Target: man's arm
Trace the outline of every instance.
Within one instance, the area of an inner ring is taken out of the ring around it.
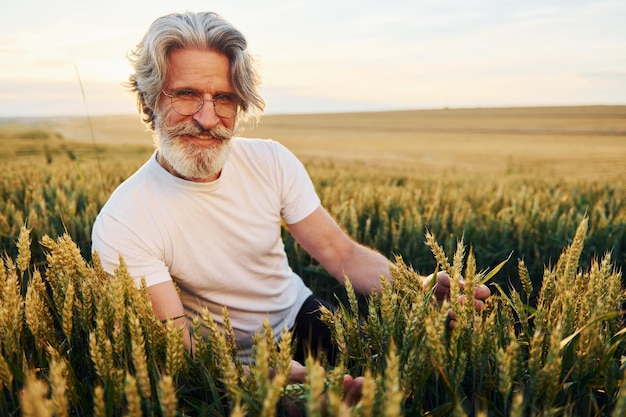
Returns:
[[[174,320],[176,327],[183,330],[184,341],[187,347],[192,350],[193,346],[189,331],[186,324],[186,319],[184,309],[178,293],[172,281],[168,281],[150,286],[146,289],[152,303],[153,310],[158,318],[164,322],[170,319]]]
[[[328,271],[335,278],[342,284],[347,275],[356,291],[363,294],[369,294],[373,289],[380,290],[380,275],[390,278],[390,261],[380,253],[359,244],[348,236],[321,205],[311,214],[301,221],[287,226],[292,235],[300,245]]]
[[[357,292],[368,295],[373,289],[380,290],[380,275],[390,278],[390,261],[381,254],[356,242],[348,236],[321,205],[311,214],[301,221],[287,226],[293,236],[311,256],[318,260],[327,271],[342,284],[346,275],[349,279]],[[434,294],[440,302],[449,295],[450,283],[450,276],[443,271],[437,274],[436,285]],[[482,309],[485,299],[490,296],[491,292],[484,284],[475,288],[474,295],[474,304],[478,310]],[[433,275],[420,277],[424,285],[429,285]],[[462,301],[466,297],[462,296]]]

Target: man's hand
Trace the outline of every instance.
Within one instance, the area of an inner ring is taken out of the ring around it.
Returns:
[[[362,398],[363,377],[353,377],[347,373],[343,379],[344,403],[349,406],[354,406]],[[291,369],[289,377],[289,383],[301,383],[305,382],[307,374],[306,367],[293,359],[291,362]],[[325,395],[323,401],[327,400]]]
[[[305,381],[307,374],[306,367],[297,361],[291,360],[291,366],[289,376],[289,383],[302,383]]]
[[[433,293],[437,300],[440,304],[450,297],[450,276],[444,271],[440,271],[437,275]],[[486,285],[481,285],[476,287],[475,286],[473,300],[475,309],[480,312],[484,307],[484,302],[492,293]],[[432,280],[432,275],[423,278],[424,287],[429,288]],[[449,326],[454,327],[456,323],[454,316],[454,312],[450,311],[449,316],[450,317]],[[459,302],[463,304],[468,296],[462,294],[459,298]],[[459,284],[461,289],[464,289],[465,283],[461,277]]]

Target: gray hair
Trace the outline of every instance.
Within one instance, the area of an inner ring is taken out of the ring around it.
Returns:
[[[132,92],[136,93],[138,107],[143,116],[143,120],[153,131],[155,127],[155,109],[167,75],[167,58],[172,51],[185,48],[208,49],[224,54],[229,60],[231,81],[234,91],[241,100],[242,112],[238,118],[246,119],[252,115],[257,121],[266,105],[258,92],[260,78],[254,66],[253,60],[247,49],[247,42],[244,36],[228,22],[216,13],[208,12],[195,13],[187,12],[182,14],[170,14],[159,18],[152,23],[144,37],[134,50],[130,52],[128,58],[134,69],[134,73],[130,75],[128,86]]]

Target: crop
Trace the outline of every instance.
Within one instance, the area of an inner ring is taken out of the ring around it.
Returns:
[[[412,269],[396,258],[393,284],[383,283],[383,292],[369,296],[367,313],[362,315],[349,281],[346,286],[348,302],[333,312],[323,312],[341,353],[333,365],[310,357],[307,361],[308,378],[304,384],[288,384],[291,336],[286,330],[277,341],[268,326],[260,330],[255,342],[255,362],[248,374],[236,357],[232,332],[220,332],[208,313],[190,319],[197,347],[194,356],[185,351],[181,333],[171,322],[164,325],[154,316],[145,286],[136,288],[123,263],[111,281],[99,265],[97,256],[88,263],[68,235],[54,239],[44,236],[40,243],[47,254],[44,268],[33,268],[30,262],[30,229],[21,228],[16,259],[5,258],[0,269],[0,334],[1,338],[0,373],[3,394],[0,398],[1,415],[59,416],[74,415],[114,416],[121,415],[241,415],[268,416],[284,413],[288,404],[318,416],[324,403],[326,415],[622,415],[626,406],[626,377],[623,363],[624,337],[619,312],[624,295],[619,274],[611,266],[610,255],[594,260],[588,272],[577,267],[587,228],[587,218],[580,223],[572,244],[565,248],[554,268],[546,269],[536,309],[525,303],[532,288],[523,261],[518,265],[525,292],[498,290],[481,313],[456,301],[463,290],[457,284],[462,272],[469,289],[486,275],[476,270],[474,255],[460,241],[451,262],[431,234],[426,239],[439,265],[452,272],[452,301],[438,305]],[[351,407],[341,402],[343,373],[365,375],[363,400]],[[458,325],[450,330],[446,325],[448,308],[455,310]],[[198,335],[201,320],[212,330],[206,340]]]
[[[14,416],[283,415],[295,408],[309,415],[393,416],[397,415],[570,416],[620,416],[626,414],[626,383],[623,272],[626,260],[626,185],[623,178],[586,175],[581,165],[577,175],[567,180],[513,167],[499,174],[430,171],[401,162],[395,166],[341,158],[320,158],[304,149],[302,157],[326,208],[353,238],[380,251],[394,261],[393,284],[384,283],[381,294],[355,295],[348,279],[342,288],[283,230],[290,265],[316,293],[339,306],[323,314],[340,352],[334,364],[323,358],[308,358],[305,384],[288,383],[290,334],[273,335],[267,326],[259,330],[255,343],[256,364],[247,372],[237,358],[231,332],[220,333],[208,314],[187,318],[197,345],[193,355],[185,350],[180,331],[154,317],[145,287],[136,288],[123,266],[110,281],[89,249],[92,222],[113,189],[140,166],[152,152],[149,146],[121,147],[70,142],[44,128],[20,130],[1,134],[0,219],[0,415]],[[444,269],[452,274],[452,299],[439,305],[416,276]],[[482,312],[458,303],[460,275],[468,288],[487,279],[493,294]],[[364,377],[362,401],[350,406],[341,402],[343,374]],[[458,324],[453,330],[446,326],[449,308],[454,311]],[[198,330],[201,323],[212,329],[210,337],[202,340]]]

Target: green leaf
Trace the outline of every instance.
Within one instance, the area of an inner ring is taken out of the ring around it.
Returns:
[[[577,330],[569,336],[563,339],[560,343],[560,349],[562,349],[566,346],[582,332],[596,323],[600,321],[609,320],[625,313],[621,311],[614,311],[616,312],[611,312],[597,317],[591,320],[582,327]],[[618,335],[626,330],[626,329],[623,329],[615,335]]]
[[[489,281],[496,273],[500,271],[505,264],[509,261],[513,253],[514,252],[511,252],[508,257],[494,268],[480,281],[479,285],[483,285]]]

